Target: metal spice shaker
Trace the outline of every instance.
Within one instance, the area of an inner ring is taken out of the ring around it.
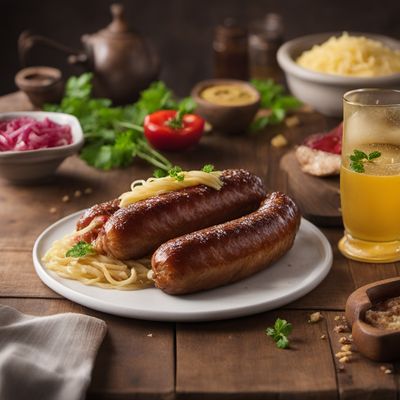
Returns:
[[[228,17],[223,24],[216,27],[213,44],[214,72],[214,77],[232,79],[247,80],[249,76],[248,55],[248,40],[247,29],[240,26],[238,24],[234,19]]]

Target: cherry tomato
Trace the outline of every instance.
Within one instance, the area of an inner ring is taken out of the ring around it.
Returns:
[[[190,114],[178,115],[178,112],[174,110],[160,110],[146,116],[144,123],[144,133],[147,139],[153,147],[159,150],[182,150],[197,144],[201,137],[204,130],[205,121],[200,117],[194,114]]]

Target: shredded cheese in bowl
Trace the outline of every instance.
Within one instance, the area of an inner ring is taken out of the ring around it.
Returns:
[[[345,76],[362,77],[368,77],[385,76],[400,73],[400,50],[394,50],[384,45],[382,42],[361,36],[353,36],[349,35],[345,32],[339,37],[331,37],[325,42],[319,45],[314,45],[311,49],[306,51],[296,60],[297,64],[305,68],[319,72],[330,74]]]

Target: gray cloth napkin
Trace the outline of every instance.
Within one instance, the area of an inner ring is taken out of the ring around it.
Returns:
[[[5,306],[0,306],[0,400],[31,400],[35,399],[46,400],[76,400],[84,399],[91,378],[91,374],[95,357],[106,332],[106,325],[104,321],[84,315],[70,313],[39,317],[28,316],[12,308]]]

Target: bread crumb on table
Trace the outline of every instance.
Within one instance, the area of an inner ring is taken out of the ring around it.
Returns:
[[[288,117],[285,119],[285,123],[287,127],[292,128],[290,127],[294,127],[300,124],[300,121],[298,117],[294,115],[295,116]]]
[[[288,142],[284,135],[280,134],[278,134],[271,139],[271,145],[276,148],[284,147],[287,146]]]
[[[74,197],[81,197],[82,195],[82,194],[81,190],[75,190],[74,195]]]
[[[336,333],[340,333],[347,332],[349,331],[349,327],[347,325],[341,324],[342,325],[338,325],[334,327],[333,331]]]
[[[68,195],[64,195],[61,200],[65,203],[70,201],[70,197]]]
[[[56,207],[51,207],[49,210],[49,211],[51,214],[55,214],[57,211]]]
[[[380,370],[385,374],[392,374],[393,372],[393,370],[389,368],[384,365],[382,365],[381,367],[380,365]]]
[[[342,344],[350,344],[352,343],[352,339],[349,337],[347,337],[343,336],[339,338],[339,343]]]
[[[386,374],[392,374],[393,371],[389,369],[387,369],[383,372]]]
[[[335,354],[336,359],[337,358],[341,358],[347,356],[351,356],[352,354],[352,352],[350,351],[341,351]]]
[[[321,312],[315,312],[311,314],[310,314],[308,322],[310,323],[314,323],[318,322],[323,319],[323,314],[322,316]]]

